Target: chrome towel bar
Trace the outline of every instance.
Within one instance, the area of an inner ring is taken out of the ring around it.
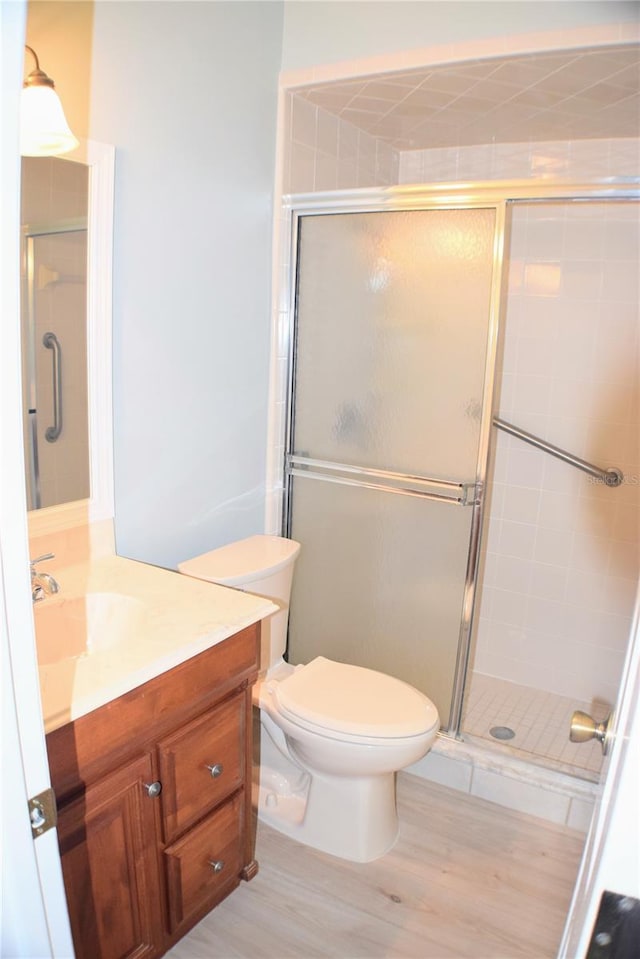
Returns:
[[[606,486],[615,487],[620,486],[624,479],[623,473],[617,468],[602,469],[540,438],[497,417],[493,417],[493,426],[565,462],[602,481]]]

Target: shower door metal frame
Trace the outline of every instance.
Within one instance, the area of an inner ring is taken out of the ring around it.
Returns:
[[[509,210],[515,202],[529,202],[627,200],[640,198],[639,180],[611,178],[575,181],[509,181],[433,184],[291,195],[283,197],[283,249],[288,252],[287,283],[281,294],[280,311],[287,319],[288,355],[284,461],[282,465],[283,489],[282,534],[291,535],[292,483],[294,476],[329,465],[297,456],[293,456],[292,443],[295,424],[295,381],[297,346],[297,278],[299,226],[301,218],[307,216],[356,213],[494,208],[495,214],[493,264],[481,419],[475,482],[472,496],[467,491],[462,498],[443,495],[433,497],[459,505],[472,505],[472,514],[460,628],[449,717],[439,734],[460,739],[464,696],[473,635],[475,604],[483,529],[485,525],[485,492],[495,403],[495,371],[508,277],[504,268],[509,235]],[[399,474],[343,466],[342,474],[331,481],[382,489],[406,495],[426,495],[418,489],[398,488],[393,479]],[[387,475],[375,477],[385,485],[377,486],[369,481],[375,473]],[[427,478],[418,478],[421,483],[431,483]],[[344,471],[359,475],[345,476]]]

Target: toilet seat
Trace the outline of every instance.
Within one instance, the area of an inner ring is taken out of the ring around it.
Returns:
[[[382,673],[361,667],[332,661],[323,657],[318,657],[306,665],[298,668],[290,675],[273,686],[273,696],[280,712],[294,723],[315,728],[327,734],[336,733],[355,738],[393,739],[422,735],[439,724],[437,708],[426,696],[405,682]]]

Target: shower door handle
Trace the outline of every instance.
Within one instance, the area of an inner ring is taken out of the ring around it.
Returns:
[[[42,342],[45,348],[53,350],[52,360],[53,372],[53,413],[54,423],[45,430],[45,439],[51,443],[57,441],[62,430],[62,361],[60,344],[54,332],[48,332],[44,334]]]
[[[583,743],[595,739],[600,742],[602,749],[603,755],[607,755],[610,744],[611,734],[610,728],[612,716],[611,714],[604,720],[598,723],[589,715],[577,709],[573,714],[571,720],[569,737],[571,742],[578,743]]]

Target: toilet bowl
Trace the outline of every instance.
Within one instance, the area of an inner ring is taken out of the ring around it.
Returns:
[[[392,847],[398,835],[394,773],[424,757],[437,735],[439,720],[435,705],[418,690],[398,679],[370,669],[337,662],[319,656],[306,665],[294,666],[284,661],[289,600],[294,564],[301,546],[294,541],[274,536],[254,536],[179,564],[182,573],[265,596],[280,605],[280,612],[263,622],[260,677],[252,695],[260,713],[260,764],[257,800],[259,818],[275,828],[305,844],[351,861],[366,862],[378,858]]]

